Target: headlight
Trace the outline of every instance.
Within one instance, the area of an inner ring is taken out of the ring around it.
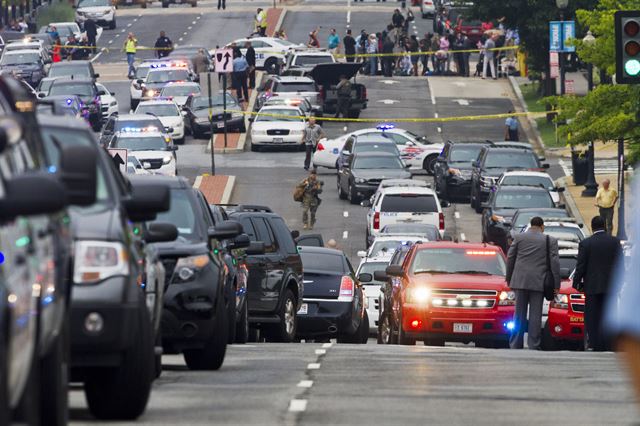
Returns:
[[[117,106],[117,101],[113,101],[108,105],[111,107]]]
[[[491,217],[491,220],[494,222],[500,222],[500,223],[504,222],[504,217],[501,217],[503,216],[493,214]]]
[[[128,254],[124,247],[121,243],[97,241],[78,241],[75,247],[74,270],[74,281],[76,284],[89,283],[100,281],[110,277],[120,275],[125,276],[129,274],[129,269]]]
[[[499,297],[499,305],[502,306],[511,306],[515,305],[515,292],[513,291],[501,291]]]
[[[367,180],[362,178],[355,178],[355,183],[363,184],[367,182]]]
[[[429,301],[431,293],[429,288],[425,287],[414,287],[408,289],[407,294],[407,302],[412,303],[425,304]]]
[[[157,93],[158,92],[152,89],[150,89],[145,92],[145,96],[149,97],[153,97],[156,96]]]
[[[169,155],[163,158],[163,164],[166,165],[170,163],[171,163],[173,157]]]
[[[568,295],[566,294],[556,294],[553,301],[551,304],[552,309],[553,308],[562,309],[568,309]]]
[[[174,281],[183,282],[187,282],[192,280],[199,271],[209,264],[209,259],[208,255],[199,255],[179,259],[176,265],[174,273]]]

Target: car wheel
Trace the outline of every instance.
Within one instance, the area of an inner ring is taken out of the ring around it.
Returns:
[[[228,300],[226,304],[227,311],[228,331],[228,344],[234,344],[236,337],[236,318],[237,312],[236,314],[235,291],[235,281],[234,284],[234,290],[233,297]]]
[[[345,200],[346,198],[347,200],[347,195],[342,189],[341,184],[340,186],[340,182],[338,179],[338,191],[339,199]]]
[[[541,349],[548,351],[555,351],[560,349],[560,346],[556,340],[552,337],[548,321],[547,321],[542,331],[541,342]]]
[[[227,322],[228,316],[225,307],[224,299],[222,294],[219,294],[217,303],[215,323],[213,332],[209,339],[201,349],[193,349],[185,350],[183,354],[186,364],[190,370],[217,370],[222,366],[226,352],[228,337],[228,327]]]
[[[269,74],[277,74],[278,72],[278,63],[276,58],[272,57],[270,58],[269,58],[265,61],[264,66],[265,71]]]
[[[436,161],[438,156],[436,155],[430,155],[425,158],[423,162],[423,168],[427,173],[429,175],[433,176],[434,174]]]
[[[40,413],[46,413],[47,418],[46,423],[53,426],[59,426],[67,425],[68,421],[68,392],[69,370],[69,324],[67,318],[62,325],[61,332],[52,345],[50,351],[40,362],[40,381],[39,394]]]
[[[441,347],[445,345],[445,341],[444,339],[436,338],[428,338],[430,339],[425,339],[423,343],[425,347],[426,346],[434,346]]]
[[[155,340],[154,355],[154,376],[156,379],[159,378],[162,372],[162,353],[155,353],[156,349],[162,349],[162,342],[161,331],[159,329]]]
[[[249,327],[249,329],[248,342],[255,343],[259,342],[261,338],[261,334],[259,329],[254,327]]]
[[[348,118],[352,118],[355,119],[359,118],[360,114],[360,110],[349,110],[348,113]]]
[[[286,289],[280,310],[278,324],[267,330],[267,340],[271,342],[278,342],[289,343],[294,340],[296,333],[296,301],[292,292],[290,289]]]
[[[337,343],[354,344],[366,344],[368,340],[369,323],[368,318],[366,311],[364,317],[362,318],[358,327],[354,333],[349,335],[339,335],[337,339]]]
[[[406,336],[402,323],[402,318],[400,318],[398,326],[398,343],[401,345],[407,345],[411,346],[415,345],[416,341],[416,339]]]
[[[245,298],[244,306],[240,317],[236,324],[236,334],[235,343],[242,344],[246,344],[249,338],[249,334],[248,309],[248,304]]]
[[[353,185],[350,185],[348,191],[348,196],[347,196],[351,204],[357,204],[359,201],[359,199],[357,195],[355,195],[353,187]]]
[[[383,312],[379,322],[377,341],[378,344],[392,344],[392,329],[391,325],[390,316],[387,312]]]
[[[260,152],[261,150],[261,148],[259,146],[252,143],[251,144],[251,151],[254,152]]]
[[[150,394],[154,371],[152,328],[144,299],[140,295],[140,304],[138,310],[138,322],[133,326],[137,328],[133,344],[123,352],[121,366],[111,369],[96,369],[87,375],[85,382],[85,393],[90,412],[99,419],[120,420],[133,420],[140,416],[145,410]]]

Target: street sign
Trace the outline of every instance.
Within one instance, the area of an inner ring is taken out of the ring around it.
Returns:
[[[127,171],[128,153],[127,149],[108,149],[109,155],[111,156],[115,166],[125,175]]]
[[[560,74],[559,63],[559,57],[558,52],[553,52],[553,51],[549,53],[550,69],[550,78],[559,78]]]
[[[571,46],[567,43],[569,39],[575,39],[575,21],[552,21],[549,23],[550,39],[549,50],[559,52],[575,52],[575,46]]]
[[[574,80],[567,80],[569,79],[565,80],[565,93],[568,94],[575,94],[575,91]]]
[[[215,53],[215,71],[219,73],[229,73],[233,71],[233,54],[232,49],[223,48],[221,49],[217,49]]]

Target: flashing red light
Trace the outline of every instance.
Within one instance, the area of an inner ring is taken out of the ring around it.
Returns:
[[[380,228],[380,214],[379,212],[375,212],[374,214],[373,223],[373,227],[375,230],[379,230]]]
[[[322,143],[318,143],[316,150],[319,151],[323,151],[325,149]]]
[[[468,250],[467,249],[466,254],[472,256],[493,256],[497,255],[497,251],[485,250]]]
[[[343,276],[341,280],[339,295],[339,296],[352,297],[353,297],[354,293],[354,283],[353,279],[349,276]]]
[[[422,324],[422,321],[417,319],[415,319],[410,322],[410,326],[415,329],[420,328]]]

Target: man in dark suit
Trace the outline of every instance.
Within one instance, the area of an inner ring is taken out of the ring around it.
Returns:
[[[586,336],[588,345],[596,351],[604,351],[609,350],[609,343],[603,333],[601,328],[606,298],[608,294],[613,271],[622,250],[618,239],[606,233],[604,219],[600,216],[594,216],[591,222],[593,235],[581,241],[579,245],[577,263],[572,286],[579,291],[585,291],[585,314]]]
[[[247,41],[245,44],[246,51],[245,58],[249,66],[248,79],[249,77],[249,89],[255,89],[256,61],[256,54],[255,50],[250,41]]]
[[[96,46],[97,29],[97,25],[96,23],[93,19],[89,18],[84,22],[84,30],[85,30],[88,41],[88,45],[93,47],[94,49]]]

